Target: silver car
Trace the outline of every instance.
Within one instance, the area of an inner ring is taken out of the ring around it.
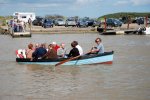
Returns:
[[[65,26],[65,20],[60,18],[61,19],[56,19],[55,21],[55,25],[58,26]]]
[[[67,19],[66,22],[65,26],[67,27],[70,26],[76,26],[77,24],[75,20],[76,19]]]

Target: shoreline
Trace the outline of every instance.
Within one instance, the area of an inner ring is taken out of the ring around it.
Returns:
[[[79,33],[77,34],[84,33],[98,33],[97,28],[98,27],[88,27],[84,28],[72,27],[56,26],[55,26],[52,28],[44,28],[40,26],[32,26],[31,31],[30,30],[28,27],[26,30],[31,32],[33,34],[56,34],[54,33],[61,34],[74,34]],[[0,26],[1,30],[0,28],[0,33],[4,34],[7,33],[8,35],[8,26]]]
[[[77,30],[71,31],[39,31],[31,30],[31,34],[56,34],[54,33],[59,34],[78,34],[91,33],[100,33],[96,30],[97,31],[81,31]]]
[[[97,27],[84,27],[80,28],[78,27],[74,27],[68,26],[70,27],[60,26],[55,26],[51,28],[44,28],[40,26],[32,26],[31,29],[31,31],[30,30],[28,27],[26,30],[32,32],[30,33],[33,34],[73,34],[88,33],[100,33],[97,31]],[[115,27],[111,28],[115,31],[118,31],[127,30],[127,24],[124,24],[120,27]],[[0,26],[0,33],[3,34],[9,34],[8,30],[8,26]],[[130,24],[130,26],[128,30],[131,29],[137,29],[141,26],[140,25],[134,24]]]

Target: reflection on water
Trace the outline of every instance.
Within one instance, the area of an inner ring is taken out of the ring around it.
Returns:
[[[150,98],[150,63],[150,36],[137,36],[133,35],[129,36],[100,36],[97,34],[64,34],[42,35],[38,34],[33,36],[32,38],[12,38],[8,36],[1,36],[0,39],[1,50],[0,51],[1,56],[0,57],[0,100],[149,100]],[[94,44],[95,37],[101,37],[106,51],[115,50],[114,61],[112,65],[94,65],[72,66],[62,66],[54,67],[56,66],[29,65],[19,64],[15,62],[15,55],[14,51],[19,48],[26,48],[28,43],[50,43],[55,40],[58,43],[64,42],[69,50],[71,41],[75,40],[79,41],[79,43],[83,48],[86,53]]]

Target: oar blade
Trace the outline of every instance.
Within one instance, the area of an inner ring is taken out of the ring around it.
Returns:
[[[57,66],[58,66],[67,62],[78,58],[80,57],[80,55],[78,56],[72,57],[66,60],[60,62],[54,65]]]

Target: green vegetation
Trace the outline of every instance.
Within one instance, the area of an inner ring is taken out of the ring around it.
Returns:
[[[133,12],[119,12],[121,13],[116,13],[104,15],[98,18],[100,21],[100,19],[105,17],[108,18],[116,18],[129,17],[130,16],[132,18],[139,17],[143,17],[147,16],[150,17],[150,12],[141,13]]]
[[[9,20],[13,18],[12,16],[0,16],[0,25],[5,26],[7,24],[7,20]]]
[[[60,18],[64,19],[64,16],[60,15],[46,15],[45,18],[55,19]]]

